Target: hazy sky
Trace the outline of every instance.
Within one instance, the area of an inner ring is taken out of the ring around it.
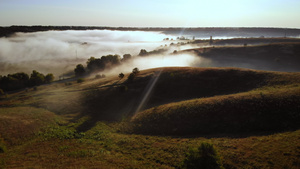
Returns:
[[[159,27],[279,27],[300,28],[300,0],[179,0],[98,0],[4,0],[0,0],[0,26],[21,25],[72,25],[85,26],[114,26]]]

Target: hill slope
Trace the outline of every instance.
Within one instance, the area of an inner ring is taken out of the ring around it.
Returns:
[[[266,131],[278,131],[298,129],[300,127],[298,123],[300,119],[299,113],[300,91],[300,73],[287,73],[269,72],[230,68],[226,69],[215,68],[211,69],[195,68],[177,68],[176,73],[174,68],[168,68],[163,71],[152,92],[154,96],[149,98],[146,106],[162,104],[168,102],[169,104],[159,106],[140,112],[133,117],[132,121],[133,132],[149,134],[175,134],[173,135],[199,134],[251,132]],[[167,77],[167,75],[177,73],[177,78],[173,76]],[[181,99],[185,101],[175,102]],[[172,82],[172,78],[177,79]]]
[[[196,148],[204,142],[213,143],[222,158],[222,162],[225,168],[299,168],[299,125],[295,122],[299,121],[299,99],[300,73],[287,73],[258,71],[246,69],[226,68],[160,68],[141,71],[131,83],[127,78],[109,77],[98,79],[87,79],[82,83],[71,82],[66,84],[61,83],[39,86],[36,90],[30,89],[0,97],[0,151],[5,149],[0,154],[0,168],[100,168],[155,168],[178,168],[191,148]],[[166,137],[141,134],[177,135],[182,134],[178,137]],[[137,109],[147,93],[149,94],[139,112]],[[261,133],[260,129],[276,132],[281,132],[275,134]],[[129,134],[121,131],[133,132],[138,134]],[[287,132],[285,130],[297,130]],[[191,133],[195,137],[189,137]]]
[[[117,81],[107,86],[94,86],[90,88],[91,90],[85,92],[85,97],[82,98],[85,108],[85,112],[89,112],[94,117],[101,120],[119,120],[123,115],[130,116],[137,111],[146,109],[164,104],[198,98],[243,92],[258,88],[274,82],[269,82],[267,81],[273,78],[274,74],[270,72],[262,72],[245,69],[225,68],[205,68],[176,67],[172,68],[159,68],[142,71],[138,74],[132,82],[124,80]],[[123,87],[127,89],[123,91],[119,89]]]

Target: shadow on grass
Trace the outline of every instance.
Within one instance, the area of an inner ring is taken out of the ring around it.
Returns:
[[[142,93],[142,89],[136,89],[126,83],[119,84],[118,82],[114,83],[114,84],[87,91],[84,94],[83,100],[81,101],[84,106],[81,116],[87,116],[91,117],[76,129],[80,132],[84,132],[94,127],[97,122],[100,121],[114,122],[119,121],[131,115],[135,110],[139,101],[141,93]]]
[[[168,103],[175,102],[197,98],[209,97],[219,95],[223,95],[248,91],[257,88],[268,85],[266,81],[274,75],[270,73],[253,71],[244,69],[234,69],[230,68],[220,69],[182,68],[167,68],[163,70],[159,79],[151,91],[147,100],[140,110],[143,110]],[[81,132],[87,131],[94,126],[97,121],[102,121],[115,122],[130,118],[134,114],[153,80],[158,69],[154,69],[153,73],[146,76],[138,76],[131,82],[125,82],[121,84],[117,82],[112,85],[97,88],[85,91],[83,99],[80,103],[84,106],[82,116],[90,116],[90,119],[77,128]],[[200,132],[193,132],[196,128],[190,124],[195,124],[201,132],[207,123],[209,127],[208,133],[233,133],[238,131],[235,124],[239,117],[249,124],[253,120],[247,117],[248,108],[254,108],[253,105],[261,105],[260,101],[251,103],[246,100],[242,103],[246,106],[239,104],[232,104],[228,102],[229,107],[218,106],[219,110],[207,107],[217,114],[210,119],[207,119],[217,125],[221,116],[226,123],[217,126],[221,129],[216,131],[209,121],[202,121],[203,123],[196,122],[194,117],[186,121],[183,119],[174,115],[174,119],[170,122],[166,119],[159,117],[151,119],[148,118],[143,120],[138,124],[142,126],[134,133],[141,134],[146,134],[163,135],[161,134],[173,135],[177,133],[191,134]],[[233,112],[239,114],[237,111],[244,112],[244,115],[238,116],[230,115],[231,120],[221,114],[225,110],[237,110]],[[273,100],[271,99],[266,110],[263,105],[252,111],[256,112],[262,108],[267,112],[270,110],[277,113],[278,109],[273,107]],[[264,119],[270,119],[280,120],[274,114],[266,113],[271,116],[258,116]],[[191,132],[187,133],[178,126],[186,126]],[[224,130],[224,125],[231,125],[233,130],[229,129]],[[271,125],[276,127],[277,124],[273,120]],[[261,124],[261,126],[268,128],[268,124]],[[239,131],[246,131],[247,127],[243,124],[244,129]],[[284,106],[281,108],[290,109]],[[189,120],[194,122],[189,124]],[[249,130],[248,133],[255,130]],[[172,132],[175,128],[176,132]],[[277,123],[284,125],[283,123]]]

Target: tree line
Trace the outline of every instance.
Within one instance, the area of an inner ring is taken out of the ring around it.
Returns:
[[[99,58],[91,57],[87,60],[86,64],[87,66],[85,67],[81,64],[77,64],[75,68],[74,69],[75,76],[81,76],[98,71],[102,71],[106,69],[108,69],[121,64],[131,59],[132,58],[131,54],[124,54],[122,59],[121,56],[117,54],[113,55],[111,54],[109,55],[103,56]],[[158,54],[162,54],[162,53],[167,51],[167,49],[162,48],[157,50],[149,51],[149,52],[144,49],[141,49],[139,54],[137,55],[140,56],[146,56]]]
[[[87,73],[91,73],[97,71],[102,71],[106,69],[108,69],[121,64],[121,63],[131,59],[131,55],[129,54],[124,54],[122,60],[120,55],[114,54],[116,55],[109,55],[103,56],[99,58],[91,57],[86,61],[87,66],[85,67],[81,64],[79,64],[75,67],[74,72],[76,76],[81,76],[86,74]]]
[[[32,87],[44,84],[51,83],[54,79],[54,75],[51,73],[45,75],[35,70],[33,70],[30,76],[27,74],[23,72],[16,73],[12,74],[8,74],[7,76],[1,76],[0,74],[0,89],[2,89],[4,91],[10,91],[22,89],[28,87]]]

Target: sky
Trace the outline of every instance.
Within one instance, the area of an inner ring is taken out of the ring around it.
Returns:
[[[77,26],[101,26],[124,27],[269,27],[292,28],[300,28],[300,0],[179,0],[84,0],[25,0],[0,0],[0,26],[23,25],[34,25]]]

